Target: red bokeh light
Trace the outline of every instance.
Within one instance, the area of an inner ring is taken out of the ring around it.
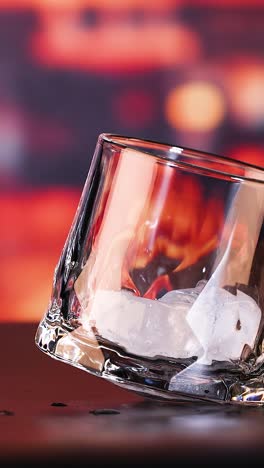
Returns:
[[[20,320],[25,321],[39,320],[48,303],[52,285],[53,271],[58,260],[75,212],[80,195],[79,190],[61,189],[52,188],[47,190],[23,191],[11,193],[2,193],[0,198],[1,228],[1,320],[6,321]]]
[[[119,94],[113,98],[113,112],[116,116],[119,122],[123,125],[134,128],[138,128],[146,125],[150,123],[154,120],[156,115],[157,109],[157,104],[155,98],[152,93],[146,90],[142,89],[126,89],[123,91],[119,92]]]
[[[51,13],[44,16],[41,30],[35,34],[30,51],[35,61],[45,66],[66,69],[70,68],[82,71],[94,71],[102,73],[108,72],[115,73],[150,70],[169,67],[185,63],[190,63],[197,60],[200,56],[201,51],[200,42],[196,34],[185,26],[165,24],[153,24],[131,25],[124,23],[102,24],[90,30],[81,29],[70,13],[64,15],[60,13],[55,15]]]
[[[133,8],[140,8],[148,10],[159,11],[168,9],[179,5],[183,2],[180,0],[156,0],[150,3],[149,3],[144,0],[126,0],[125,2],[122,0],[0,0],[0,8],[13,8],[17,9],[21,8],[25,9],[30,8],[46,11],[47,10],[73,10],[87,8],[101,8],[107,10],[114,10],[116,9],[125,10]]]

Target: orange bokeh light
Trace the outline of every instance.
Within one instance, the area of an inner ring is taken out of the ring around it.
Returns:
[[[239,124],[247,127],[263,125],[264,121],[264,63],[254,63],[250,62],[231,65],[228,69],[226,81],[229,91],[231,111]]]
[[[225,101],[224,96],[220,89],[215,85],[209,82],[203,81],[190,81],[170,90],[165,103],[165,111],[166,117],[170,125],[178,130],[194,132],[207,132],[213,130],[220,125],[225,115]]]

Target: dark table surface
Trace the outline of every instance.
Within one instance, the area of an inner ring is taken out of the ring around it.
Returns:
[[[0,463],[4,466],[25,463],[34,466],[40,461],[50,463],[57,466],[61,464],[71,466],[81,464],[88,466],[116,464],[132,464],[163,463],[191,462],[196,465],[201,462],[211,464],[216,461],[253,462],[261,460],[264,455],[264,408],[242,408],[234,405],[190,404],[165,405],[142,398],[102,379],[51,358],[39,351],[34,344],[34,336],[38,324],[16,324],[0,324],[1,375],[0,428]]]

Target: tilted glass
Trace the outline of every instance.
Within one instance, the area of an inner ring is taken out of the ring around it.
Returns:
[[[100,134],[95,152],[75,217],[55,272],[50,304],[36,331],[36,344],[44,353],[146,396],[174,401],[193,399],[261,405],[264,401],[264,344],[263,340],[264,282],[263,256],[264,174],[263,169],[222,157],[185,148],[109,134]]]

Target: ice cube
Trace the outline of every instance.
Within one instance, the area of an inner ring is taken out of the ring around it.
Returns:
[[[174,346],[177,351],[177,357],[175,354],[171,357],[186,358],[194,356],[199,356],[203,354],[203,350],[199,341],[192,332],[186,320],[186,317],[188,312],[197,298],[198,294],[193,287],[192,289],[178,290],[174,290],[169,292],[162,297],[159,302],[168,306],[170,311],[168,315],[167,322],[170,328],[169,334],[173,343],[174,340]]]
[[[148,357],[153,357],[158,355],[179,358],[185,358],[202,355],[203,351],[198,340],[192,331],[186,320],[186,316],[194,300],[193,296],[187,294],[177,293],[173,294],[173,305],[169,304],[172,298],[172,294],[165,295],[161,300],[152,300],[136,296],[130,292],[124,290],[120,291],[98,290],[95,294],[92,305],[91,311],[89,317],[84,318],[83,323],[88,329],[94,326],[102,337],[118,344],[131,353]],[[177,301],[176,296],[179,296]]]
[[[261,318],[261,310],[252,298],[241,291],[237,290],[237,295],[234,295],[224,289],[214,286],[207,285],[203,290],[187,314],[187,321],[205,351],[204,355],[201,361],[210,364],[213,359],[220,361],[229,360],[236,360],[240,358],[243,348],[247,344],[253,349]]]
[[[172,306],[176,306],[182,303],[182,304],[186,304],[188,310],[190,308],[189,305],[192,305],[202,290],[206,283],[207,282],[203,280],[199,282],[198,282],[195,288],[190,288],[174,290],[170,291],[160,298],[159,301],[167,304]]]

